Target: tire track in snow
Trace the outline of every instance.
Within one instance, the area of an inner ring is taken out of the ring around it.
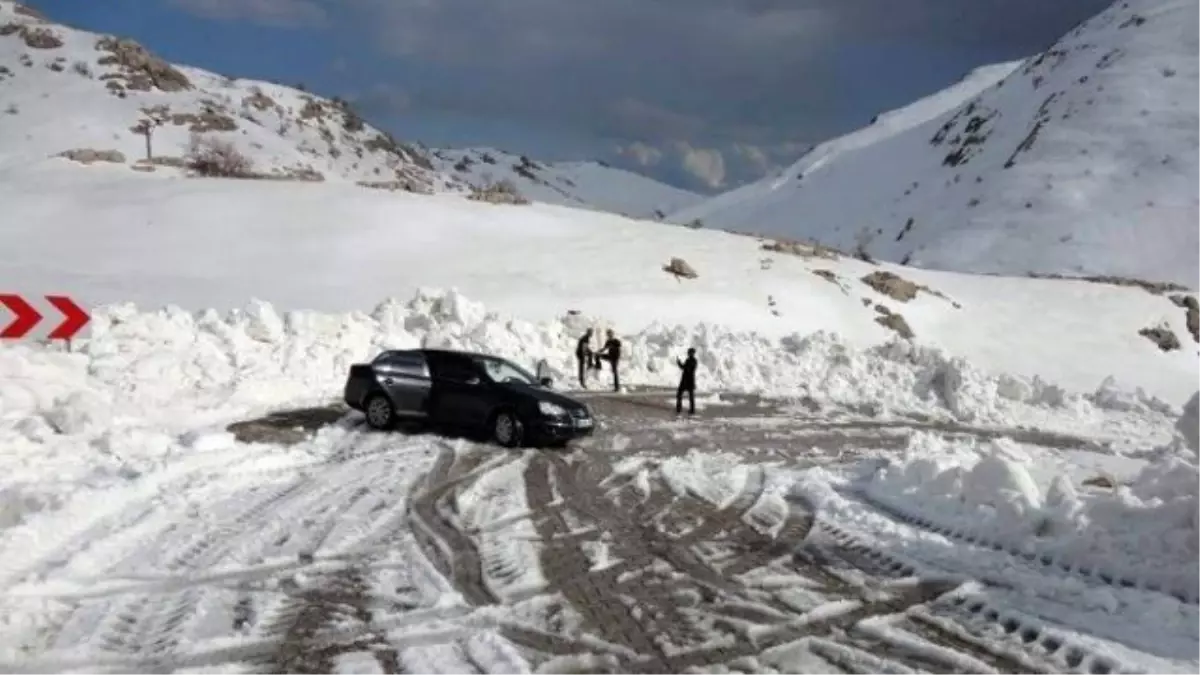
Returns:
[[[1015,610],[995,607],[984,597],[970,598],[961,591],[955,591],[938,598],[933,602],[911,608],[894,628],[935,645],[948,646],[1000,672],[1070,672],[1104,674],[1120,670],[1112,659],[1073,643],[1061,632],[1048,627],[1044,622]],[[820,532],[803,551],[828,569],[832,562],[825,555],[831,548],[834,555],[878,577],[913,578],[930,565],[905,556],[880,551],[874,544],[833,524],[819,522],[816,529]],[[947,567],[946,572],[956,573],[964,581],[970,577]],[[1041,643],[1048,640],[1051,650]]]
[[[548,581],[604,640],[627,647],[644,660],[648,670],[663,672],[677,672],[658,644],[657,635],[634,616],[635,605],[631,608],[604,580],[605,575],[591,574],[591,563],[576,540],[562,537],[571,533],[571,528],[559,511],[550,508],[554,498],[551,482],[552,462],[540,454],[528,463],[525,475],[527,502],[533,510],[546,509],[547,515],[534,522],[543,543],[541,561],[543,573]],[[560,477],[564,499],[574,492],[565,484],[566,478]],[[567,466],[561,460],[553,465]],[[633,664],[623,664],[631,669]]]
[[[229,454],[222,454],[193,463],[136,489],[124,505],[89,521],[82,527],[64,532],[40,533],[37,541],[25,542],[38,550],[31,560],[28,551],[22,551],[22,555],[0,555],[0,588],[9,587],[34,575],[42,575],[64,566],[72,559],[93,545],[139,525],[159,510],[160,506],[156,498],[165,493],[178,492],[181,486],[197,480],[197,475],[217,468],[234,470],[240,464],[253,463],[254,458],[235,460],[231,468]],[[51,538],[49,543],[44,542],[44,534]]]
[[[954,593],[908,614],[904,630],[928,633],[935,632],[944,639],[970,645],[1020,667],[1023,672],[1070,672],[1103,675],[1114,672],[1130,672],[1129,668],[1112,657],[1085,646],[1062,631],[1048,625],[1044,620],[996,603],[986,596],[967,593]]]
[[[458,529],[442,512],[453,492],[465,481],[474,479],[473,471],[481,466],[485,457],[481,452],[460,457],[452,447],[445,447],[439,455],[434,467],[411,494],[409,504],[409,521],[418,544],[427,557],[472,605],[496,604],[498,599],[484,582],[481,558],[473,540]],[[508,462],[516,457],[501,457]],[[484,466],[491,469],[494,462]]]
[[[375,550],[364,553],[356,565],[323,575],[315,585],[289,596],[275,610],[263,634],[278,636],[280,648],[261,664],[273,672],[294,672],[317,673],[333,671],[338,656],[356,651],[371,655],[385,672],[399,672],[403,654],[389,642],[388,634],[380,629],[371,605],[372,590],[369,575],[371,564],[381,556],[383,545],[392,546],[409,540],[411,533],[403,527],[410,512],[409,504],[404,501],[404,513],[387,512],[349,547],[353,550],[361,550],[369,543]],[[432,471],[420,480],[439,479],[431,501],[436,510],[440,490],[453,487],[469,474],[476,462],[463,463],[459,468],[468,470],[455,478],[449,478],[457,454],[447,446],[439,455]],[[333,642],[316,640],[316,636],[348,623],[360,626],[350,641]],[[411,554],[421,556],[420,548],[413,548]],[[394,486],[398,481],[394,477],[387,481]]]
[[[297,521],[305,524],[301,549],[315,551],[339,524],[338,516],[371,492],[371,483],[380,481],[380,473],[367,467],[342,465],[335,472],[306,476],[276,490],[216,528],[199,533],[168,558],[169,572],[182,572],[199,567],[212,567],[232,557],[259,559],[264,550],[295,542],[296,531],[291,530]],[[181,641],[183,632],[199,607],[211,600],[211,587],[196,585],[164,596],[142,596],[119,602],[116,608],[107,612],[112,619],[100,623],[90,642],[97,642],[108,650],[148,657],[157,656],[169,662],[171,653]],[[343,474],[350,474],[350,481],[340,482]],[[108,605],[102,604],[92,610],[104,611]]]
[[[1087,583],[1121,589],[1134,589],[1167,595],[1182,603],[1194,605],[1200,604],[1195,588],[1184,589],[1170,586],[1151,579],[1141,579],[1109,569],[1097,560],[1084,561],[1065,558],[1048,551],[1025,551],[1010,543],[1006,543],[978,532],[965,532],[939,523],[929,516],[909,511],[877,498],[864,489],[855,489],[847,493],[893,520],[908,526],[921,529],[992,555],[1005,555],[1012,559],[1012,566],[1025,568],[1039,574],[1048,569],[1079,579]]]

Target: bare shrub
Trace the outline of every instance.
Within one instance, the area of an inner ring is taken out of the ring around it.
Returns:
[[[192,134],[185,156],[186,166],[198,176],[208,177],[241,178],[253,177],[251,160],[237,150],[232,143],[219,139]]]
[[[124,154],[116,150],[110,150],[86,148],[80,148],[63,151],[56,156],[88,165],[98,162],[117,163],[124,163],[126,160]]]
[[[34,28],[26,26],[21,30],[21,36],[26,45],[31,48],[40,49],[51,49],[62,47],[64,43],[60,36],[50,29],[38,27]]]
[[[530,204],[529,200],[523,197],[511,181],[504,179],[489,183],[481,187],[473,188],[468,198],[473,200],[486,202],[494,204],[508,204],[519,205]]]

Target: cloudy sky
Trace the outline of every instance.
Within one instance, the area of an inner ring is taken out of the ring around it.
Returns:
[[[54,19],[88,29],[131,36],[167,58],[232,75],[306,84],[314,92],[357,100],[366,118],[401,137],[436,146],[488,145],[546,159],[602,159],[684,187],[708,192],[727,189],[794,160],[809,145],[866,124],[873,115],[939,89],[978,65],[1022,57],[1040,51],[1079,22],[1111,4],[1108,0],[31,0]]]

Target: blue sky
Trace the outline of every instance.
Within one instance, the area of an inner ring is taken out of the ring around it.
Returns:
[[[730,188],[794,160],[809,145],[866,124],[873,115],[941,88],[978,65],[1027,56],[1042,49],[1083,20],[1111,4],[1104,0],[31,0],[54,20],[87,29],[132,37],[166,58],[239,77],[267,79],[357,101],[366,118],[402,138],[437,146],[489,145],[545,159],[602,159],[690,189],[713,191]]]

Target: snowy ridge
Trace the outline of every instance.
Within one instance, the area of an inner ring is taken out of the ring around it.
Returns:
[[[439,173],[420,151],[363,122],[349,105],[278,84],[225,77],[202,69],[170,64],[145,51],[137,43],[51,23],[10,0],[0,0],[0,124],[0,175],[19,172],[68,151],[92,150],[107,154],[98,162],[166,175],[177,174],[193,134],[227,142],[251,161],[249,171],[266,176],[308,181],[321,180],[363,182],[416,191],[464,190],[463,185]],[[132,130],[135,125],[148,117],[162,123],[152,129],[149,162],[145,136]]]
[[[764,179],[726,192],[668,216],[669,221],[683,223],[699,218],[707,224],[723,226],[729,215],[727,211],[736,209],[740,219],[747,222],[753,219],[757,201],[768,198],[769,193],[779,190],[790,193],[796,182],[831,162],[836,162],[841,155],[859,150],[920,125],[958,107],[966,101],[1010,75],[1023,62],[1016,61],[984,66],[974,69],[954,84],[900,108],[884,112],[876,116],[869,126],[813,147],[792,165],[780,171],[776,177]]]
[[[840,149],[835,154],[809,153],[779,179],[771,178],[672,215],[674,222],[700,217],[708,226],[814,240],[846,250],[860,246],[876,257],[932,268],[1011,274],[1113,275],[1179,282],[1193,288],[1197,284],[1198,215],[1196,147],[1198,143],[1197,5],[1179,0],[1132,0],[1120,2],[1085,22],[1045,51],[960,105],[899,133],[876,133],[871,127],[821,147]],[[962,89],[945,97],[945,104],[966,91]],[[908,117],[899,111],[890,123]],[[922,105],[921,115],[937,109]],[[988,72],[998,76],[1008,65]]]
[[[645,219],[662,219],[667,214],[699,202],[703,198],[699,194],[664,184],[644,176],[593,161],[545,162],[491,148],[464,148],[431,150],[431,160],[438,170],[474,187],[482,188],[499,181],[509,181],[522,196],[537,202],[604,211]]]

